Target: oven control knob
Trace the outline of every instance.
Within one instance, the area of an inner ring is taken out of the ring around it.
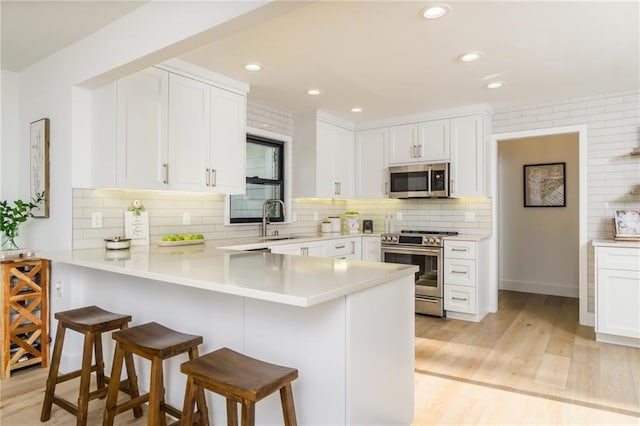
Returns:
[[[393,236],[392,239],[393,242],[397,242],[398,238],[397,236]]]

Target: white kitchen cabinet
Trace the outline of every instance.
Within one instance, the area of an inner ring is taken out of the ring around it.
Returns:
[[[166,189],[168,153],[168,72],[155,68],[148,68],[118,80],[116,86],[116,186],[124,188],[153,189]]]
[[[234,91],[214,86],[212,81],[200,76],[196,77],[163,69],[151,67],[117,81],[117,186],[124,188],[157,189],[220,193],[243,193],[245,189],[246,96],[241,90]]]
[[[361,260],[361,237],[355,237],[351,238],[343,238],[325,241],[325,257],[331,257],[345,259]]]
[[[355,178],[354,166],[355,162],[355,148],[354,131],[350,129],[348,124],[343,123],[337,124],[328,120],[325,115],[314,113],[297,118],[295,128],[294,157],[299,167],[294,167],[294,190],[297,197],[335,198],[340,199],[354,198]]]
[[[443,253],[444,259],[443,265],[444,301],[444,307],[447,317],[478,322],[488,313],[488,239],[477,241],[457,239],[445,240]]]
[[[451,118],[451,153],[450,176],[450,197],[479,197],[485,195],[484,181],[485,167],[485,155],[484,126],[482,114]]]
[[[389,126],[389,166],[408,164],[418,161],[417,153],[418,151],[417,124],[408,124],[408,125]]]
[[[636,347],[640,347],[640,247],[595,246],[595,317],[596,339],[601,342],[614,343]]]
[[[418,147],[419,161],[430,162],[450,162],[450,120],[445,119],[422,122],[418,124]]]
[[[380,235],[361,235],[362,243],[362,260],[365,261],[381,262],[381,239]]]
[[[283,254],[318,257],[326,257],[326,245],[325,241],[311,241],[313,242],[294,243],[280,244],[271,246],[270,249],[272,253]]]
[[[356,132],[355,143],[355,197],[360,199],[377,198],[384,198],[388,197],[389,188],[388,165],[388,148],[389,132],[388,128],[379,128]]]
[[[401,165],[415,163],[422,163],[449,162],[450,158],[450,119],[440,119],[405,125],[393,126],[389,128],[390,135],[389,150],[389,165]]]

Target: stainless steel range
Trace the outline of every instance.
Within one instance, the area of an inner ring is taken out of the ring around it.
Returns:
[[[415,265],[420,268],[415,277],[415,313],[444,317],[443,300],[443,236],[457,236],[457,232],[411,230],[403,230],[399,233],[382,234],[382,262]]]

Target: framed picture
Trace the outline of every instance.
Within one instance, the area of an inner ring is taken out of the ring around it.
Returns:
[[[40,208],[33,210],[33,216],[44,218],[49,217],[50,194],[49,177],[49,137],[50,133],[49,126],[49,118],[44,118],[30,123],[30,191],[31,199],[35,198],[37,194],[44,193],[44,198],[43,203]]]
[[[565,162],[560,163],[552,163],[524,165],[523,173],[524,193],[524,207],[566,207],[565,188]]]
[[[622,210],[616,212],[614,219],[615,231],[615,237],[617,238],[640,239],[640,211],[634,210]]]

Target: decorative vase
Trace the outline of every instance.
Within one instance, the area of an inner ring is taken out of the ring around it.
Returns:
[[[13,238],[8,237],[6,234],[2,234],[2,242],[0,248],[1,250],[6,251],[18,250],[19,248],[15,240],[18,237],[17,232],[13,237]]]

